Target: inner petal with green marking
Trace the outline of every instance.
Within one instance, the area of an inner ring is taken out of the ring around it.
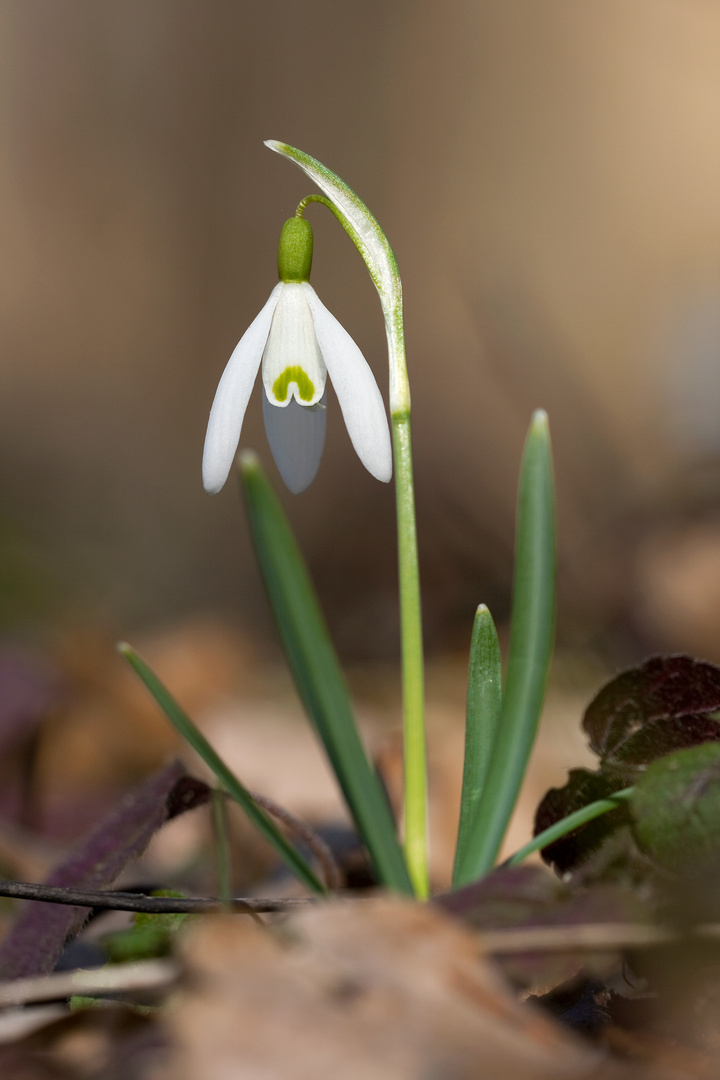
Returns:
[[[268,402],[276,407],[285,408],[293,401],[306,408],[316,405],[322,397],[325,387],[327,371],[318,343],[313,320],[305,291],[312,289],[306,282],[283,282],[262,358],[262,378]]]
[[[273,382],[272,391],[275,398],[278,402],[286,402],[292,383],[296,389],[294,395],[297,400],[307,403],[311,402],[316,393],[314,384],[305,371],[298,364],[286,368]]]

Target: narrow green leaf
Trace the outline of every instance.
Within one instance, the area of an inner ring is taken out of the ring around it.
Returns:
[[[554,634],[555,586],[555,526],[552,458],[547,417],[540,409],[533,416],[525,446],[521,468],[516,529],[515,570],[509,655],[500,717],[486,784],[476,813],[483,828],[474,834],[472,850],[464,861],[458,885],[474,880],[492,868],[516,802],[536,733],[545,692]]]
[[[616,792],[606,799],[598,800],[572,813],[541,832],[509,858],[503,865],[512,866],[518,865],[533,853],[539,851],[592,820],[617,808],[621,803],[629,801],[635,792],[635,787],[629,787]]]
[[[487,606],[481,603],[476,612],[471,640],[466,709],[465,750],[460,818],[453,875],[453,886],[457,887],[463,879],[465,861],[472,850],[475,833],[482,830],[482,819],[478,818],[478,809],[489,766],[497,729],[502,699],[501,653],[495,625]]]
[[[374,863],[380,882],[400,892],[412,894],[412,887],[388,803],[377,776],[369,762],[357,730],[346,685],[305,565],[284,512],[254,454],[246,452],[241,455],[241,472],[252,537],[265,586],[275,617],[281,640],[303,704],[324,746],[357,827]]]
[[[254,801],[250,793],[222,760],[193,722],[182,709],[156,675],[128,644],[122,642],[118,647],[157,702],[173,726],[206,763],[231,797],[237,801],[252,822],[271,844],[293,872],[315,893],[322,894],[327,892],[326,888],[300,853],[288,842],[269,817]]]

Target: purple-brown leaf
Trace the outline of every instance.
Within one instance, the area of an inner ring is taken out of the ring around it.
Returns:
[[[652,657],[640,666],[623,672],[604,687],[590,704],[584,716],[583,727],[589,738],[591,747],[601,758],[603,767],[624,771],[645,767],[651,761],[675,750],[708,741],[720,741],[720,725],[708,715],[720,710],[720,667],[682,654]]]
[[[488,929],[537,924],[538,916],[558,901],[566,893],[560,882],[545,870],[537,866],[502,867],[468,885],[437,897],[433,902],[447,912],[457,916],[477,929]]]
[[[574,769],[569,772],[567,784],[563,787],[550,789],[539,804],[535,817],[534,836],[538,834],[574,812],[593,802],[606,798],[624,786],[624,781],[619,777],[602,773],[593,773],[583,769]],[[544,860],[561,874],[574,868],[590,856],[616,828],[629,820],[629,809],[623,804],[568,833],[563,837],[542,849],[541,854]]]
[[[210,789],[204,783],[188,776],[181,762],[173,761],[123,797],[90,835],[73,850],[60,866],[56,867],[45,882],[49,886],[84,889],[100,889],[109,887],[126,865],[143,852],[153,835],[168,818],[207,801]],[[9,980],[43,974],[52,971],[67,941],[78,933],[91,913],[89,908],[56,905],[44,902],[29,902],[0,946],[0,979]]]
[[[554,926],[571,926],[585,923],[624,922],[645,918],[645,913],[631,892],[617,886],[600,885],[581,893],[574,893],[543,868],[535,866],[499,868],[473,884],[436,898],[435,904],[478,929],[489,931],[505,928],[522,928]],[[507,976],[518,986],[555,982],[569,978],[590,961],[587,954],[566,952],[550,953],[529,951],[500,954],[497,958]]]
[[[0,655],[0,756],[4,755],[7,751],[30,736],[54,703],[59,693],[58,679],[49,671],[27,656],[8,650],[1,650]]]

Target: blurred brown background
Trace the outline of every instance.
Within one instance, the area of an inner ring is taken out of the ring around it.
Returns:
[[[0,622],[10,632],[73,619],[100,620],[123,636],[194,614],[219,614],[269,637],[270,627],[234,485],[210,500],[200,486],[200,461],[207,415],[223,364],[274,285],[277,231],[310,187],[297,171],[262,147],[264,138],[287,140],[325,161],[354,187],[383,223],[399,259],[405,290],[427,640],[431,653],[467,642],[474,606],[486,600],[501,620],[508,611],[515,487],[524,430],[536,405],[550,411],[558,479],[561,642],[631,654],[662,646],[720,658],[720,10],[715,0],[417,0],[223,0],[202,4],[185,0],[0,0]],[[363,472],[331,400],[326,454],[318,479],[305,496],[283,496],[312,567],[341,650],[347,657],[396,656],[394,493]],[[386,392],[384,336],[377,296],[349,241],[324,209],[310,208],[316,235],[314,287],[362,347]],[[256,393],[241,440],[259,451],[274,478]]]

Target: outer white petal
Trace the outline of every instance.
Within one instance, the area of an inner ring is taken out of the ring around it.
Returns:
[[[234,350],[222,375],[212,406],[206,435],[202,465],[203,485],[209,494],[218,493],[225,483],[237,449],[244,416],[268,336],[274,312],[284,284],[279,282],[271,293],[267,302],[245,333]]]
[[[356,343],[321,302],[314,290],[308,283],[302,283],[314,321],[317,338],[329,375],[341,407],[350,439],[360,459],[371,474],[383,482],[388,482],[392,475],[392,457],[390,435],[383,400],[372,372]]]

